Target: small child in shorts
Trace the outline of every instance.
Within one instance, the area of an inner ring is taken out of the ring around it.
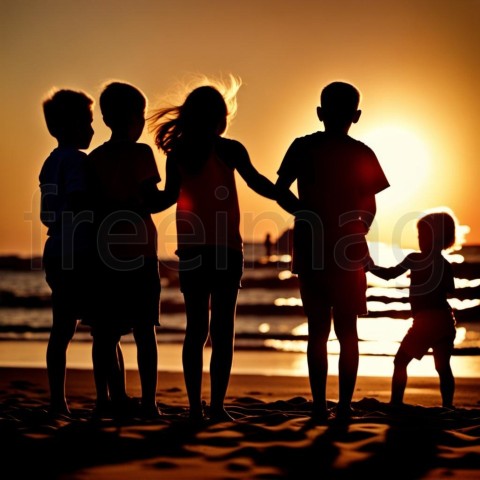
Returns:
[[[413,323],[403,339],[395,356],[390,403],[396,405],[402,405],[407,381],[407,367],[414,358],[421,360],[431,347],[433,353],[435,368],[438,373],[443,407],[452,408],[455,386],[454,378],[450,364],[450,360],[454,347],[454,341],[456,334],[456,322],[454,314],[447,300],[448,296],[454,292],[454,276],[452,266],[441,253],[455,244],[456,226],[454,218],[447,212],[428,213],[420,219],[417,224],[420,252],[409,253],[397,266],[386,268],[371,264],[369,268],[372,274],[387,280],[398,277],[409,270],[411,282],[409,296],[413,318]]]

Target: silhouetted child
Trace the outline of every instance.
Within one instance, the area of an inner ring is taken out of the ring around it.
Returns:
[[[89,147],[94,132],[91,125],[94,100],[84,92],[65,90],[55,90],[42,104],[47,127],[51,135],[57,140],[58,144],[43,164],[39,177],[41,193],[41,210],[40,217],[43,224],[48,227],[48,237],[44,246],[43,261],[47,282],[52,292],[52,305],[53,321],[48,344],[46,358],[50,390],[50,411],[55,414],[70,414],[65,395],[66,365],[66,355],[69,344],[74,334],[84,306],[87,264],[92,244],[91,217],[85,210],[88,205],[87,181],[85,168],[86,154],[80,151]]]
[[[394,371],[392,381],[391,404],[402,404],[407,381],[407,365],[415,358],[419,360],[432,348],[435,368],[439,375],[442,406],[453,409],[453,399],[455,387],[454,377],[450,365],[450,360],[453,350],[456,331],[454,314],[446,298],[455,291],[453,268],[441,253],[455,244],[456,226],[454,218],[446,212],[425,214],[417,223],[420,252],[409,253],[397,266],[388,268],[376,266],[372,263],[369,268],[374,275],[387,280],[397,277],[410,270],[410,286],[409,297],[413,318],[413,323],[401,343],[394,360]]]
[[[184,297],[186,310],[186,330],[183,347],[183,368],[190,409],[190,420],[201,421],[204,417],[201,394],[202,389],[203,351],[209,335],[212,349],[210,365],[211,397],[209,416],[212,421],[233,420],[224,408],[224,401],[229,382],[234,350],[234,325],[237,297],[243,271],[243,243],[239,228],[240,214],[235,175],[235,170],[255,192],[268,198],[275,198],[274,185],[255,169],[244,146],[239,141],[222,137],[226,129],[228,116],[234,113],[227,108],[228,97],[234,102],[236,91],[234,83],[224,97],[219,89],[211,85],[201,86],[191,91],[182,105],[158,110],[151,120],[154,128],[156,145],[167,154],[166,168],[165,207],[176,203],[177,253],[179,260],[180,287]]]
[[[336,416],[345,418],[351,415],[351,402],[356,382],[359,358],[357,327],[357,315],[366,313],[366,278],[364,267],[368,259],[368,246],[365,238],[376,213],[376,194],[387,188],[389,184],[373,151],[367,146],[347,135],[351,126],[359,120],[361,112],[358,108],[360,95],[356,88],[344,82],[335,82],[326,86],[321,92],[321,106],[317,108],[317,115],[326,130],[295,139],[288,149],[279,169],[276,185],[280,197],[288,191],[296,179],[302,210],[295,212],[290,209],[295,215],[292,271],[298,275],[303,307],[308,320],[308,341],[307,354],[310,384],[313,398],[312,418],[316,421],[325,421],[329,416],[326,399],[326,387],[328,368],[327,346],[332,320],[340,346],[339,369],[339,399]]]
[[[119,347],[121,336],[132,331],[137,347],[138,367],[142,391],[140,414],[144,417],[154,417],[159,415],[156,399],[157,375],[157,352],[156,327],[159,323],[160,282],[157,253],[157,232],[151,216],[152,211],[146,201],[146,192],[155,188],[160,179],[153,152],[148,145],[137,142],[144,130],[146,99],[142,92],[130,84],[119,82],[113,82],[106,85],[100,96],[100,106],[104,122],[113,131],[110,140],[93,150],[88,157],[89,175],[92,187],[98,247],[98,261],[95,281],[98,288],[98,308],[92,321],[94,370],[97,390],[97,412],[108,411],[112,401],[114,411],[127,414],[133,404],[126,393],[122,354]]]

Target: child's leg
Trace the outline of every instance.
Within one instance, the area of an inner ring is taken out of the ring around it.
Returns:
[[[224,409],[224,401],[228,386],[233,358],[234,344],[234,328],[235,314],[238,292],[238,286],[236,285],[231,288],[223,288],[215,290],[212,294],[211,301],[211,314],[210,335],[212,347],[212,353],[210,365],[211,391],[211,402],[212,418],[224,419],[228,420],[230,417]]]
[[[110,351],[112,355],[112,361],[108,381],[108,386],[110,398],[113,402],[121,403],[129,399],[126,389],[125,369],[124,366],[123,353],[121,349],[119,336],[115,336],[112,340],[113,343],[110,348]]]
[[[68,346],[74,335],[78,321],[71,314],[54,309],[53,312],[53,322],[48,343],[46,355],[46,360],[50,390],[50,410],[54,413],[70,413],[67,403],[65,394],[66,372],[66,359]]]
[[[94,378],[96,390],[96,400],[97,408],[100,408],[108,403],[110,399],[108,384],[108,367],[105,361],[106,353],[106,349],[105,340],[99,335],[93,333],[92,352],[92,358]]]
[[[123,393],[126,400],[128,397],[126,387],[126,374],[124,360],[123,352],[121,346],[120,339],[118,340],[116,351],[116,356],[118,368],[119,388],[120,386],[119,392]]]
[[[184,293],[185,306],[186,310],[186,331],[183,346],[182,357],[184,376],[190,407],[190,417],[199,418],[203,415],[202,411],[201,392],[203,369],[203,350],[208,337],[209,319],[209,292],[206,291],[202,292],[189,291]]]
[[[137,360],[142,392],[142,408],[145,413],[151,412],[153,415],[157,410],[156,397],[158,374],[158,353],[156,333],[154,325],[145,325],[147,326],[136,327],[133,332],[137,348]]]
[[[436,371],[439,373],[440,389],[442,400],[442,405],[447,408],[452,408],[455,388],[455,382],[450,363],[451,352],[452,348],[450,345],[441,346],[433,348],[433,353]]]
[[[333,316],[334,329],[340,345],[339,366],[339,397],[338,412],[349,414],[351,407],[351,403],[355,387],[357,377],[359,360],[359,352],[357,328],[357,314],[340,312],[334,309]]]
[[[394,362],[394,371],[392,379],[391,391],[391,395],[390,404],[402,404],[403,402],[404,394],[407,382],[407,368],[409,364],[413,357],[408,354],[400,347],[395,357]]]
[[[122,402],[127,398],[125,380],[123,367],[117,354],[117,350],[119,347],[120,335],[103,332],[95,332],[93,337],[92,356],[95,382],[97,394],[97,406],[104,405],[110,400],[117,402]]]
[[[309,379],[313,402],[312,416],[320,418],[327,418],[326,386],[328,370],[328,363],[327,346],[331,325],[331,310],[330,306],[322,304],[318,299],[318,286],[316,282],[307,276],[305,278],[300,275],[300,292],[304,309],[308,322],[308,333],[307,356]]]

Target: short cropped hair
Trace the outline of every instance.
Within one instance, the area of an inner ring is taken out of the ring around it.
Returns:
[[[432,235],[433,243],[443,250],[451,247],[455,244],[456,238],[456,223],[454,218],[449,214],[445,212],[436,212],[427,214],[418,220],[417,224],[417,228],[419,232],[423,230],[428,232]]]
[[[87,94],[83,92],[66,89],[57,89],[52,91],[49,95],[43,102],[43,111],[48,130],[52,136],[58,139],[67,136],[78,124],[79,120],[85,118],[85,112],[91,112],[95,101]]]
[[[353,85],[343,82],[338,81],[329,84],[322,90],[320,99],[322,108],[323,109],[328,112],[336,112],[351,115],[357,111],[360,101],[361,94]]]
[[[105,86],[100,96],[100,108],[105,122],[110,128],[114,127],[123,126],[129,123],[133,115],[143,114],[147,104],[146,96],[137,88],[130,84],[122,82],[111,82]]]

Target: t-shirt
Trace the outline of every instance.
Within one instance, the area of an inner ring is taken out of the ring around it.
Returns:
[[[180,192],[177,202],[176,217],[178,250],[191,247],[220,245],[237,250],[243,251],[243,244],[240,232],[240,212],[235,177],[235,165],[226,163],[235,156],[228,156],[229,148],[236,148],[237,142],[227,139],[221,139],[217,148],[211,153],[201,171],[192,175],[178,164],[177,173],[180,177]],[[174,158],[169,158],[166,162],[176,162]]]
[[[295,139],[287,151],[277,174],[297,182],[298,196],[305,210],[304,217],[296,217],[294,232],[294,271],[300,269],[322,268],[326,264],[337,264],[341,261],[345,268],[357,268],[353,263],[365,255],[367,245],[364,237],[367,232],[364,223],[359,220],[359,214],[366,198],[373,196],[388,187],[389,183],[374,152],[365,144],[346,135],[334,135],[323,132],[318,132]],[[347,247],[341,244],[350,242],[352,247],[347,254]]]
[[[70,256],[83,251],[90,247],[91,233],[91,221],[86,218],[75,217],[69,198],[71,194],[87,191],[86,164],[86,154],[74,148],[68,147],[59,147],[53,150],[42,166],[39,176],[41,195],[40,217],[43,224],[48,227],[48,238],[44,248],[44,256]]]
[[[131,259],[143,256],[156,257],[157,253],[157,232],[142,193],[142,183],[147,181],[157,183],[161,180],[152,150],[148,145],[129,141],[109,141],[95,149],[89,154],[87,162],[89,179],[91,183],[99,252],[112,259],[121,258]]]
[[[449,294],[453,293],[455,289],[453,268],[449,262],[439,253],[435,254],[431,253],[414,252],[407,255],[397,266],[388,268],[382,268],[378,271],[379,266],[372,269],[372,273],[386,279],[395,278],[410,269],[410,286],[409,299],[413,314],[423,310],[430,310],[435,309],[450,310],[450,306],[447,300]]]

